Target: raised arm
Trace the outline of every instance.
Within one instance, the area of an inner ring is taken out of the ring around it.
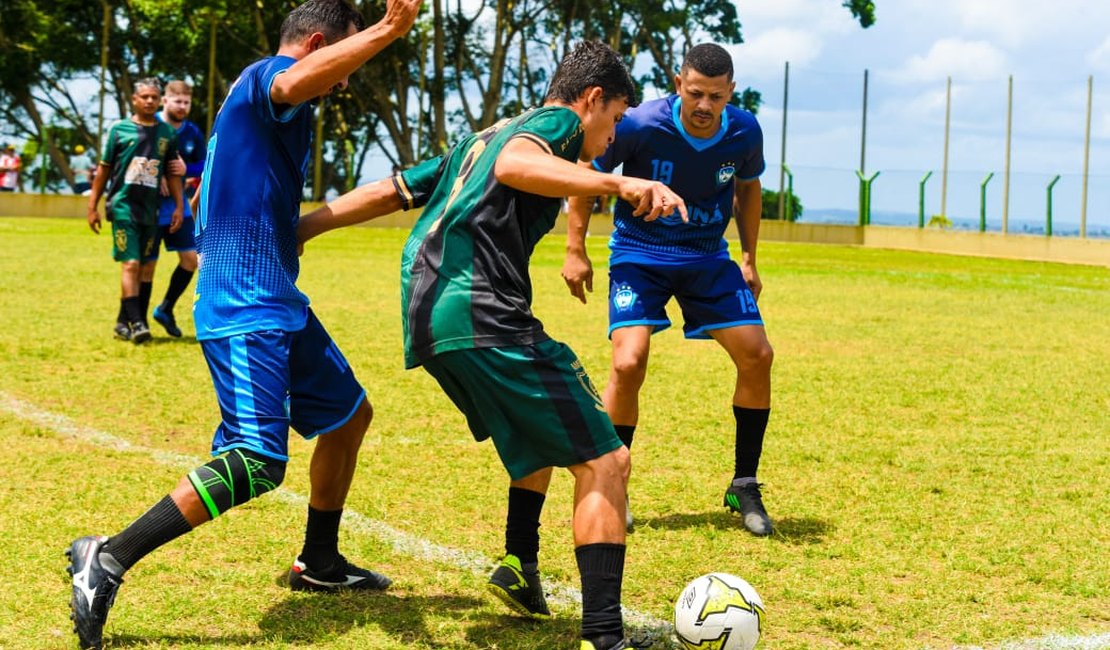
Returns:
[[[391,43],[409,31],[420,11],[422,0],[388,0],[385,16],[380,21],[349,37],[316,50],[296,62],[284,73],[276,77],[270,89],[270,98],[276,105],[296,105],[325,94]]]

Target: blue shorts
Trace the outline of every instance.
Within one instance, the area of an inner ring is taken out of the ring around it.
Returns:
[[[290,425],[306,440],[339,428],[347,423],[365,397],[365,393],[345,359],[315,315],[309,310],[305,328],[299,331],[268,330],[200,342],[213,379],[223,420],[214,434],[212,450],[214,456],[235,448],[243,448],[282,461],[288,461],[288,432]]]
[[[169,232],[170,225],[166,224],[159,225],[156,244],[154,250],[154,259],[158,259],[159,246],[164,243],[166,250],[170,252],[193,251],[197,249],[195,238],[195,223],[193,217],[185,217],[180,228],[174,233]]]
[[[653,333],[669,328],[671,324],[664,307],[673,295],[682,310],[685,337],[691,339],[710,339],[710,330],[747,325],[763,325],[759,309],[738,265],[732,259],[705,260],[677,265],[649,265],[634,263],[618,263],[610,267],[609,320],[609,334],[621,327],[644,325],[655,327]]]

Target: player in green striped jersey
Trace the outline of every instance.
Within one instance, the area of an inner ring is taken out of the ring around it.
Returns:
[[[589,378],[571,350],[550,338],[531,311],[532,293],[527,264],[535,245],[554,225],[562,197],[614,193],[637,207],[635,215],[651,220],[677,211],[685,219],[683,200],[659,182],[601,173],[576,165],[605,151],[626,108],[635,102],[635,87],[620,57],[604,44],[587,42],[577,45],[560,63],[543,106],[464,138],[445,155],[385,180],[363,186],[302,219],[298,231],[302,243],[326,230],[367,220],[398,209],[424,208],[405,246],[402,261],[402,303],[406,367],[424,365],[466,417],[476,440],[492,439],[516,490],[527,492],[536,475],[547,477],[547,467],[566,466],[575,477],[574,541],[582,583],[582,650],[606,650],[639,647],[625,638],[619,605],[625,553],[625,482],[629,473],[628,450],[621,444]],[[539,583],[534,555],[502,562],[506,579],[494,586],[507,603],[536,618],[549,616]]]

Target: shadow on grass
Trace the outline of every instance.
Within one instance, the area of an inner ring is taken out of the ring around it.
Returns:
[[[445,595],[420,596],[396,593],[348,593],[339,594],[291,594],[265,611],[258,623],[258,631],[222,634],[171,634],[159,636],[109,635],[105,645],[108,649],[162,644],[172,647],[209,646],[253,646],[261,644],[286,643],[299,646],[332,641],[360,627],[375,626],[387,634],[399,648],[414,645],[441,649],[488,648],[493,644],[505,650],[531,650],[535,648],[571,647],[578,641],[579,617],[569,617],[540,622],[482,611],[491,601],[467,596]],[[439,625],[444,620],[466,620],[464,633],[467,643],[460,645],[458,638],[450,639],[437,638]]]
[[[654,527],[669,530],[710,527],[722,530],[735,529],[741,532],[746,532],[739,516],[728,512],[713,512],[711,513],[678,513],[637,521],[637,526]],[[797,545],[820,544],[833,527],[825,520],[806,517],[801,518],[787,517],[785,518],[773,518],[774,532],[770,539],[783,543]]]

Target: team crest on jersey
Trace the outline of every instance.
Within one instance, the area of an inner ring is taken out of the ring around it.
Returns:
[[[717,185],[724,185],[734,178],[735,170],[735,166],[733,162],[729,161],[722,164],[721,168],[717,171]]]
[[[164,138],[159,138],[157,142],[157,148],[160,156],[164,155],[168,147],[168,139]]]
[[[186,154],[190,154],[194,151],[195,147],[195,143],[190,140],[185,143],[183,148]]]
[[[619,311],[626,311],[632,308],[638,299],[638,294],[628,285],[623,283],[615,289],[613,296],[613,305]]]

